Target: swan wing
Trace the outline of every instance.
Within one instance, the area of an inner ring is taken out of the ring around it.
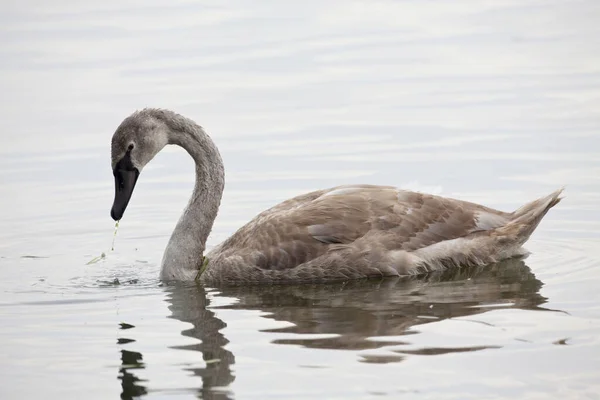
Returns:
[[[218,248],[219,254],[243,257],[245,262],[263,269],[285,270],[306,263],[328,252],[349,246],[375,246],[384,251],[401,250],[410,252],[437,243],[462,237],[474,232],[489,230],[505,225],[510,218],[510,214],[488,208],[472,203],[404,190],[389,186],[349,185],[309,193],[286,201],[263,212],[239,230]]]

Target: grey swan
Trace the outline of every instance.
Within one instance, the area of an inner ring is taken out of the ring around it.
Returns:
[[[474,203],[401,189],[392,186],[346,185],[306,193],[285,201],[261,213],[205,255],[206,242],[219,208],[225,181],[223,162],[216,146],[203,128],[190,119],[165,109],[146,108],[127,117],[117,128],[112,138],[111,149],[112,166],[115,183],[115,197],[110,216],[117,221],[122,218],[141,171],[165,145],[172,144],[182,146],[196,162],[196,181],[192,196],[173,232],[163,256],[160,274],[162,280],[199,281],[210,286],[234,284],[257,284],[319,282],[420,274],[464,266],[481,266],[528,254],[522,247],[548,211],[560,201],[562,189],[527,204],[513,212],[503,212]]]

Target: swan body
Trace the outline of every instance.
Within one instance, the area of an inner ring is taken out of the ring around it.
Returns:
[[[176,144],[187,150],[196,162],[196,184],[190,201],[174,230],[164,253],[160,275],[163,280],[199,280],[209,285],[318,282],[376,277],[411,275],[463,266],[483,265],[527,254],[522,247],[549,209],[559,202],[562,189],[527,204],[513,212],[503,212],[469,202],[399,189],[393,186],[347,185],[307,193],[285,201],[261,213],[206,255],[205,245],[219,207],[224,186],[224,167],[216,146],[202,128],[191,120],[171,111],[159,109],[143,109],[126,118],[117,129],[112,140],[112,166],[115,179],[115,198],[110,215],[117,221],[122,217],[142,168],[167,144]]]

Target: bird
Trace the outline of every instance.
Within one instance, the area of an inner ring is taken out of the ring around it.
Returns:
[[[311,283],[425,274],[435,271],[473,266],[482,266],[515,257],[523,257],[529,254],[523,246],[547,212],[561,200],[562,188],[546,196],[530,202],[512,212],[504,212],[471,202],[387,186],[364,184],[349,184],[305,193],[284,201],[258,214],[224,241],[205,254],[206,242],[218,212],[225,183],[224,165],[216,145],[203,128],[191,119],[169,110],[158,108],[145,108],[135,112],[123,120],[113,135],[111,143],[111,162],[115,184],[115,196],[110,215],[116,222],[122,219],[142,169],[167,145],[180,145],[195,161],[195,186],[188,204],[172,232],[161,262],[160,279],[164,281],[198,281],[209,286]]]

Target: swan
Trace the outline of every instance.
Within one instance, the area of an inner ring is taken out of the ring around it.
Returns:
[[[117,222],[123,217],[141,171],[168,144],[182,146],[195,161],[196,179],[193,193],[169,240],[162,259],[160,275],[161,280],[199,281],[208,285],[320,282],[375,277],[412,275],[464,266],[484,265],[528,254],[522,247],[548,211],[561,200],[562,189],[526,204],[514,212],[503,212],[470,202],[404,190],[392,186],[346,185],[306,193],[285,201],[261,213],[208,253],[204,254],[207,239],[218,211],[224,187],[224,166],[217,147],[203,128],[190,119],[166,109],[148,108],[130,114],[116,129],[111,142],[112,167],[115,183],[115,196],[110,215]]]

